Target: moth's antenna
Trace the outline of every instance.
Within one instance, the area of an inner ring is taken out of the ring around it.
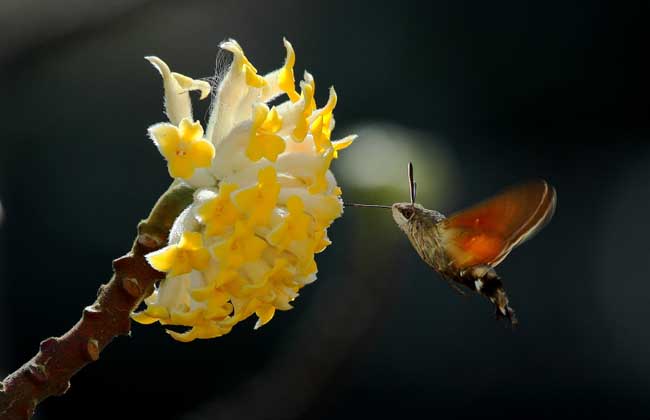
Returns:
[[[415,204],[416,194],[416,190],[417,186],[415,182],[414,183],[413,168],[412,162],[409,162],[408,167],[408,171],[409,187],[411,204]]]
[[[344,203],[345,208],[346,207],[356,207],[375,208],[385,208],[390,209],[393,207],[391,206],[386,205],[368,204],[348,203]]]

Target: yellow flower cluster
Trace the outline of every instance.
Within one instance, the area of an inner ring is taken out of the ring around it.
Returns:
[[[232,64],[217,87],[207,129],[193,119],[189,91],[199,90],[203,99],[211,92],[204,82],[172,72],[163,61],[155,57],[146,58],[160,71],[164,82],[168,123],[156,124],[149,129],[149,135],[167,161],[170,176],[195,188],[193,204],[180,215],[170,233],[170,245],[146,256],[153,268],[168,273],[157,289],[145,301],[147,308],[132,316],[137,322],[189,327],[184,332],[168,331],[171,336],[180,341],[217,337],[228,333],[235,324],[255,314],[257,318],[256,329],[271,320],[276,310],[289,310],[301,287],[316,280],[317,267],[314,256],[330,245],[326,230],[342,211],[341,192],[329,168],[337,153],[351,144],[354,136],[335,141],[330,140],[334,124],[333,112],[337,101],[336,91],[330,87],[328,102],[320,109],[314,100],[315,80],[307,71],[296,90],[294,77],[295,53],[290,43],[285,40],[286,60],[282,68],[261,76],[233,39],[221,44],[221,48],[234,54]],[[284,94],[287,100],[269,108],[268,102]]]

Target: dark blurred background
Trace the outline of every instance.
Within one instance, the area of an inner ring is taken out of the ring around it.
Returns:
[[[336,135],[358,132],[362,137],[333,165],[347,201],[390,203],[407,199],[405,164],[413,159],[422,203],[447,213],[477,201],[509,184],[532,177],[544,177],[557,188],[559,203],[553,223],[499,266],[521,325],[515,332],[494,321],[490,303],[477,297],[461,297],[422,263],[386,212],[350,208],[330,231],[333,245],[318,257],[319,281],[303,289],[294,309],[254,333],[252,319],[222,338],[185,344],[172,341],[159,326],[134,325],[132,337],[115,339],[98,361],[76,375],[66,396],[47,400],[38,410],[38,419],[91,418],[223,419],[430,418],[650,418],[650,255],[650,143],[648,67],[648,1],[472,1],[327,1],[169,1],[2,0],[0,7],[0,111],[3,133],[0,137],[0,196],[5,218],[0,230],[0,378],[19,367],[37,351],[40,339],[67,331],[111,274],[111,260],[129,250],[137,224],[169,182],[163,161],[144,133],[149,125],[163,120],[161,78],[142,57],[154,53],[168,62],[173,70],[198,78],[212,75],[218,42],[233,36],[261,72],[271,71],[283,62],[282,35],[291,40],[297,52],[297,75],[307,68],[316,76],[319,104],[325,103],[327,86],[334,84],[339,94]]]

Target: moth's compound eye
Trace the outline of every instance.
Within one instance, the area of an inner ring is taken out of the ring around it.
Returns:
[[[401,214],[408,220],[409,219],[413,216],[414,212],[414,211],[413,207],[408,206],[410,207],[405,207],[400,209]]]

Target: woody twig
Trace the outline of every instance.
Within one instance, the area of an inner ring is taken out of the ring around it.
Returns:
[[[81,319],[61,337],[51,337],[41,341],[39,352],[19,369],[7,376],[0,384],[0,419],[30,419],[39,403],[50,396],[63,394],[68,390],[72,376],[89,363],[98,360],[100,353],[116,336],[130,334],[130,314],[153,289],[154,284],[165,276],[149,266],[144,256],[166,245],[169,232],[174,220],[192,200],[192,189],[176,185],[160,197],[147,218],[139,223],[137,236],[129,253],[113,262],[114,274],[109,282],[99,287],[97,300],[91,305],[84,308]]]

